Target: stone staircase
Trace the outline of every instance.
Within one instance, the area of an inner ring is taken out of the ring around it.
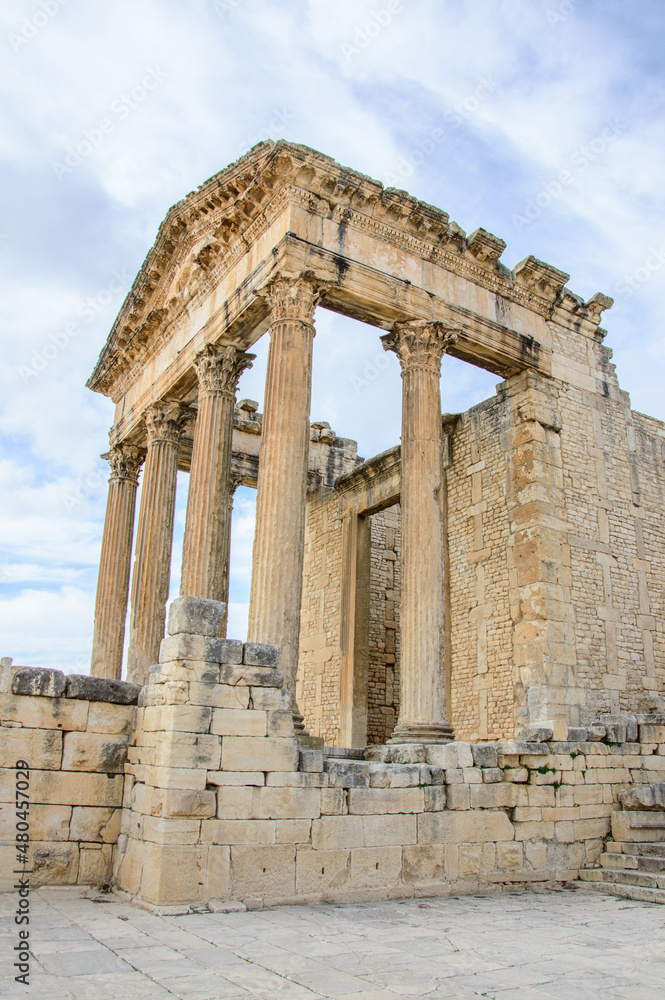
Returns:
[[[655,903],[665,903],[665,782],[631,788],[619,794],[622,809],[612,815],[612,839],[606,843],[604,852],[599,859],[600,867],[580,871],[580,885],[588,889],[593,889],[617,896]]]

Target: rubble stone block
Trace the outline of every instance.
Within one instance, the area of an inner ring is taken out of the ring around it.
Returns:
[[[62,763],[62,771],[81,771],[111,773],[123,772],[125,762],[127,757],[128,737],[121,737],[105,734],[72,732],[65,734]]]
[[[167,624],[167,632],[170,636],[182,633],[187,633],[202,636],[217,637],[220,626],[226,615],[226,603],[199,597],[182,596],[172,601],[169,608]]]
[[[11,683],[11,690],[14,695],[37,696],[53,698],[61,698],[65,693],[66,678],[62,671],[52,669],[28,667],[18,667],[14,674]]]
[[[104,702],[122,705],[136,705],[141,689],[141,685],[115,680],[87,675],[79,675],[71,674],[66,676],[66,686],[65,693],[67,698],[87,700],[93,702]]]
[[[244,644],[243,655],[243,663],[250,666],[269,667],[278,667],[280,658],[280,647],[278,646],[254,642],[248,642]]]

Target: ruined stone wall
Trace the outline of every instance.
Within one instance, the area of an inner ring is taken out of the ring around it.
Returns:
[[[369,622],[369,646],[367,744],[384,743],[391,735],[399,714],[399,630],[401,531],[400,505],[398,504],[371,516],[371,556]]]
[[[0,674],[0,873],[1,887],[8,888],[14,882],[16,819],[16,762],[23,759],[29,766],[29,858],[33,869],[32,884],[103,884],[111,881],[120,826],[127,747],[134,731],[138,686],[83,676],[66,676],[59,671],[6,666]]]

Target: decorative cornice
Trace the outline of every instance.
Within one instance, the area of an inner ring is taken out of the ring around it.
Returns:
[[[146,409],[144,416],[146,428],[147,442],[148,446],[159,441],[166,442],[177,445],[184,425],[193,417],[191,408],[179,402],[165,401],[160,401],[153,404]]]
[[[380,337],[384,350],[395,352],[398,357],[403,374],[414,369],[424,369],[438,376],[440,375],[442,357],[456,342],[460,331],[450,329],[440,322],[431,322],[423,320],[396,322],[390,332]]]
[[[199,385],[199,392],[210,393],[220,392],[234,399],[237,389],[239,379],[243,371],[251,367],[256,356],[245,352],[235,345],[231,344],[225,345],[209,344],[195,355],[194,363]]]
[[[129,444],[117,444],[110,448],[110,451],[100,456],[109,462],[111,469],[110,483],[126,480],[138,486],[140,468],[145,458],[145,453],[143,449]]]

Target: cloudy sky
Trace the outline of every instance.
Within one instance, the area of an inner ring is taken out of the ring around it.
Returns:
[[[110,326],[169,206],[261,139],[291,138],[444,209],[469,233],[480,225],[507,241],[503,261],[510,267],[530,253],[570,273],[570,288],[587,298],[600,289],[617,300],[604,319],[621,382],[637,409],[665,419],[662,299],[665,270],[663,33],[665,6],[656,0],[365,0],[115,0],[110,4],[72,0],[4,0],[0,20],[3,121],[0,140],[3,197],[0,216],[2,362],[0,376],[0,653],[22,663],[87,672],[108,468],[97,456],[106,449],[113,404],[84,387]],[[318,310],[312,415],[357,441],[365,458],[398,441],[400,388],[397,362],[385,365],[376,330]],[[253,524],[253,492],[239,490],[234,518],[230,635],[243,637]],[[447,358],[442,381],[443,410],[460,411],[492,394],[497,379]],[[240,396],[262,400],[267,344],[262,339],[254,369],[241,377]],[[177,588],[187,482],[184,476],[178,499],[172,594]]]

